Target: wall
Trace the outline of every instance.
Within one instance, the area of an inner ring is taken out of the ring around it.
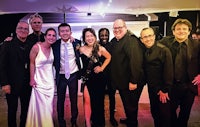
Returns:
[[[72,36],[78,39],[81,39],[82,34],[82,30],[87,27],[91,27],[95,29],[97,37],[98,35],[98,30],[103,27],[105,27],[109,29],[110,31],[110,39],[114,37],[112,30],[113,31],[112,27],[113,29],[113,22],[98,22],[92,23],[92,22],[90,23],[69,23],[72,29]],[[148,27],[149,25],[149,21],[129,21],[127,22],[126,22],[128,29],[135,34],[135,35],[139,37],[140,32],[144,27]],[[44,33],[46,29],[50,27],[52,27],[56,29],[56,30],[59,28],[57,28],[60,23],[44,23],[42,29],[42,30]],[[29,32],[32,33],[32,30]]]

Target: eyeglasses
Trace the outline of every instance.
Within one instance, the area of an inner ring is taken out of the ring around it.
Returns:
[[[29,28],[19,27],[16,28],[21,31],[21,30],[28,31],[29,31]]]
[[[141,38],[141,39],[145,39],[150,38],[154,36],[154,34],[150,35],[149,35],[142,37]]]
[[[39,24],[39,25],[43,23],[41,22],[31,22],[34,24]]]
[[[120,26],[118,27],[114,27],[113,30],[120,30],[125,26]]]

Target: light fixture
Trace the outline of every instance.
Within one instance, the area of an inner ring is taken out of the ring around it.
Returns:
[[[89,12],[88,11],[87,16],[91,16],[93,14]]]
[[[170,11],[169,14],[170,17],[177,17],[179,15],[178,12],[179,11]]]

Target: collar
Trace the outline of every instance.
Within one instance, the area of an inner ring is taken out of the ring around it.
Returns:
[[[146,47],[146,50],[152,50],[156,47],[157,43],[155,41],[154,44],[149,48]]]
[[[185,43],[188,47],[189,39],[186,39],[184,42],[180,42],[183,43]],[[174,37],[173,43],[172,41],[172,44],[177,43],[181,44],[178,42],[177,42],[175,38]]]
[[[61,38],[61,43],[62,45],[66,44],[70,44],[70,39],[66,42],[64,42]]]

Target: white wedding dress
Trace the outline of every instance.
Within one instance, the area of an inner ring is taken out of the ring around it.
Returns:
[[[54,88],[53,64],[53,59],[54,59],[52,50],[51,48],[49,58],[46,57],[42,51],[40,46],[38,43],[39,49],[39,51],[37,57],[36,55],[35,64],[35,68],[36,66],[34,78],[36,82],[37,86],[34,88],[32,88],[31,98],[30,99],[29,107],[27,116],[26,127],[54,127],[53,120],[53,106]]]

